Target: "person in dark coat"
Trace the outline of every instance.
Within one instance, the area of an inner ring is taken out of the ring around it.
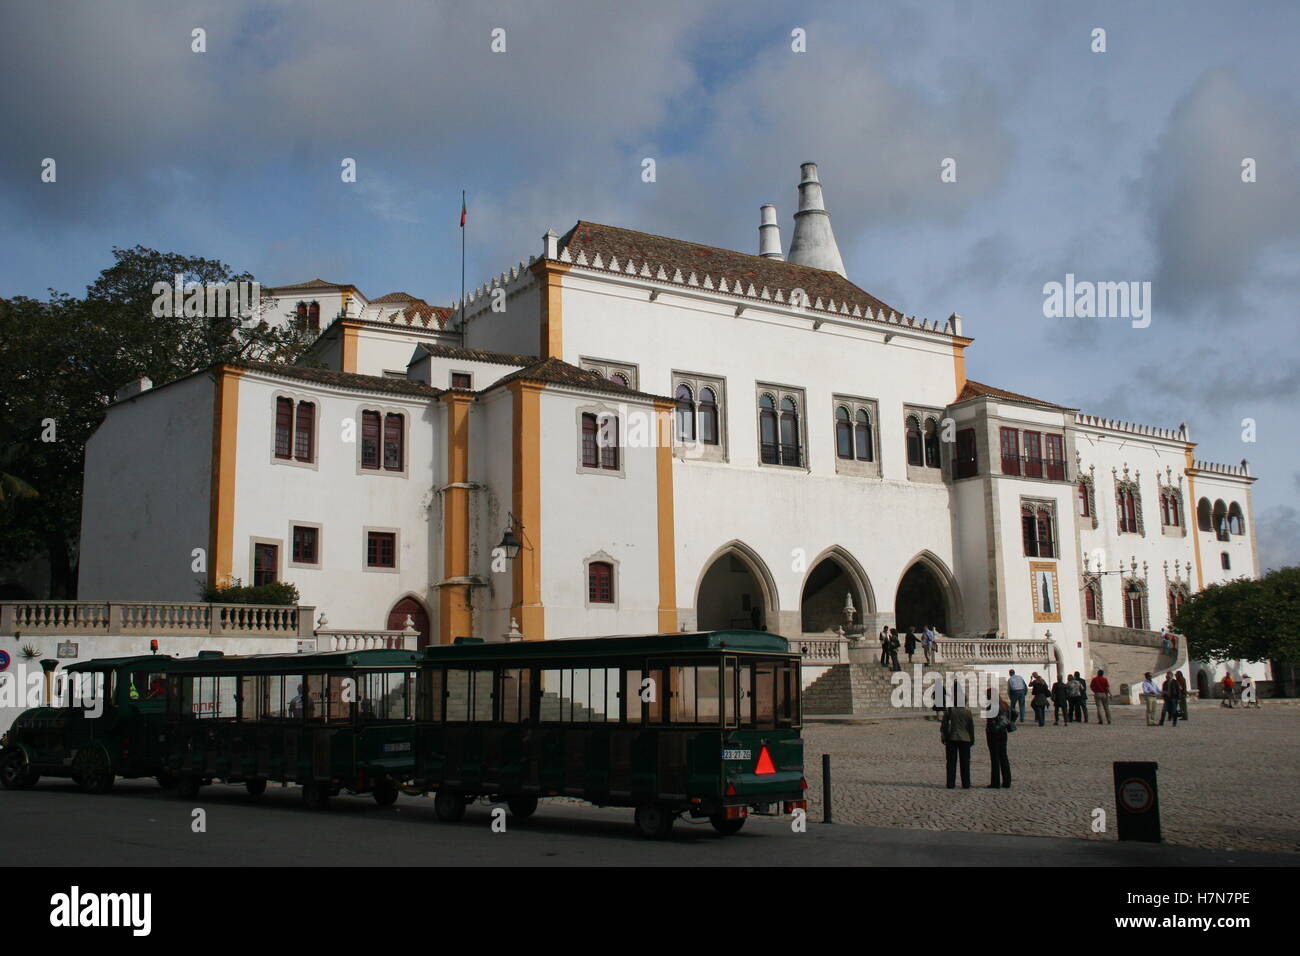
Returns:
[[[1180,689],[1180,719],[1186,721],[1188,718],[1188,693],[1186,680],[1181,670],[1175,672],[1175,677]]]
[[[954,790],[957,768],[960,763],[962,789],[970,789],[970,753],[974,735],[973,715],[968,707],[950,707],[945,709],[941,722],[941,739],[945,746],[946,756],[946,787]]]
[[[999,698],[997,714],[985,721],[985,734],[990,756],[991,772],[989,789],[1011,788],[1011,773],[1008,754],[1008,737],[1015,727],[1015,714],[1005,699]]]
[[[896,629],[891,628],[889,636],[888,653],[889,664],[891,672],[896,672],[901,670],[898,655],[898,651],[901,645]]]
[[[910,665],[917,645],[917,639],[914,633],[909,630],[905,636],[904,647],[908,660]]]
[[[1030,686],[1031,704],[1037,719],[1038,726],[1045,726],[1045,714],[1051,695],[1046,681],[1035,672],[1031,676]]]
[[[1176,727],[1179,718],[1181,707],[1181,690],[1176,678],[1168,671],[1162,689],[1162,695],[1164,703],[1164,707],[1159,723],[1160,727],[1164,725],[1166,716],[1170,717],[1172,721],[1172,726]]]
[[[1059,675],[1057,681],[1052,685],[1051,694],[1054,707],[1054,726],[1063,723],[1068,726],[1070,721],[1069,708],[1068,686],[1066,682],[1062,681]]]

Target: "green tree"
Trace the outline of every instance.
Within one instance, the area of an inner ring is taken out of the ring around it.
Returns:
[[[1270,660],[1291,663],[1300,662],[1300,567],[1288,567],[1269,572],[1259,579],[1245,579],[1209,586],[1186,602],[1172,624],[1173,629],[1186,637],[1191,657],[1210,660]]]
[[[0,469],[40,491],[37,497],[12,499],[0,511],[0,565],[13,566],[43,554],[50,560],[49,597],[74,598],[85,446],[121,385],[146,376],[157,386],[223,361],[242,359],[292,362],[300,357],[312,339],[311,333],[270,324],[276,317],[259,308],[252,318],[155,315],[155,283],[207,283],[251,281],[251,276],[218,261],[138,247],[113,250],[114,264],[102,272],[80,299],[51,290],[48,300],[23,298],[0,299],[0,449],[21,449]]]

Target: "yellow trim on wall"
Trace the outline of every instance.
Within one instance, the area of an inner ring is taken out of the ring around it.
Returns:
[[[231,583],[233,567],[233,552],[239,383],[243,370],[222,364],[214,370],[212,441],[208,562],[208,581],[211,586],[222,587]]]
[[[661,633],[676,633],[678,629],[675,577],[675,523],[673,477],[672,430],[673,403],[655,402],[657,425],[656,454],[659,589],[658,628]]]
[[[542,540],[541,513],[540,418],[540,395],[543,389],[541,384],[516,380],[507,386],[513,397],[513,413],[512,512],[521,529],[522,548],[512,563],[512,599],[511,612],[526,640],[545,640],[545,609],[542,601],[540,555]]]
[[[470,583],[470,497],[467,485],[469,478],[470,407],[474,396],[464,393],[448,392],[440,397],[447,407],[447,486],[443,491],[444,513],[443,542],[443,581],[439,589],[439,641],[449,645],[456,637],[473,636],[472,604]]]
[[[1198,592],[1204,589],[1204,582],[1200,549],[1200,534],[1194,476],[1195,475],[1193,445],[1188,444],[1185,449],[1186,463],[1186,471],[1188,479],[1188,507],[1184,516],[1184,522],[1190,527],[1193,538],[1197,577]]]
[[[541,284],[540,295],[540,335],[539,358],[563,358],[562,276],[570,271],[571,265],[552,260],[542,259],[533,264],[532,271]]]
[[[341,366],[340,371],[352,373],[357,372],[357,358],[360,324],[352,320],[340,320],[341,342]]]
[[[955,341],[952,347],[953,351],[955,382],[956,389],[954,401],[960,396],[967,382],[964,352],[965,345]]]

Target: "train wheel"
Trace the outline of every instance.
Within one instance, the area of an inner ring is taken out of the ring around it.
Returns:
[[[372,791],[372,795],[376,803],[380,806],[390,806],[396,802],[398,795],[398,789],[390,783],[385,782],[376,785]]]
[[[74,761],[79,779],[79,783],[84,792],[91,794],[104,794],[112,789],[115,777],[106,755],[99,748],[91,747],[79,751]]]
[[[263,795],[267,788],[267,781],[264,779],[249,779],[245,781],[245,787],[249,796],[253,798],[257,798]]]
[[[661,804],[642,804],[635,809],[635,823],[641,835],[651,839],[665,839],[670,835],[675,818],[674,814],[665,806]]]
[[[467,807],[467,802],[465,798],[459,791],[443,787],[436,792],[434,803],[435,814],[441,822],[457,822],[463,818]]]
[[[39,774],[33,771],[28,764],[24,753],[20,750],[6,755],[0,762],[0,783],[6,789],[20,790],[32,788],[39,779]]]
[[[717,832],[722,835],[732,835],[740,831],[746,822],[746,818],[726,819],[724,815],[720,813],[709,816],[710,823]]]
[[[534,795],[518,795],[507,798],[507,805],[512,816],[525,819],[533,815],[538,805],[538,797]]]
[[[192,799],[197,796],[202,785],[201,778],[189,775],[179,777],[176,788],[177,796],[183,799]]]
[[[308,781],[303,786],[303,802],[307,808],[315,810],[323,810],[328,808],[329,790],[327,786],[313,781]]]

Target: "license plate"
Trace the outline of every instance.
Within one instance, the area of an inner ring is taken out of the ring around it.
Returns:
[[[723,749],[721,759],[726,760],[748,760],[752,759],[752,750],[728,749]]]

